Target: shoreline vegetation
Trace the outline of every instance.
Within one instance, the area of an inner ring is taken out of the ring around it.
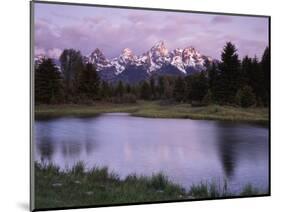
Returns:
[[[47,164],[35,162],[35,186],[36,208],[40,209],[47,208],[83,206],[111,204],[115,204],[145,202],[170,201],[181,200],[206,199],[210,199],[223,197],[248,196],[262,195],[264,194],[250,184],[245,185],[239,194],[234,194],[229,191],[226,180],[222,186],[213,182],[203,182],[193,185],[187,190],[180,186],[172,182],[162,173],[154,174],[150,177],[133,174],[128,176],[124,179],[120,179],[118,175],[110,171],[105,167],[101,168],[95,167],[87,171],[83,163],[79,162],[70,169],[63,171],[53,164]]]
[[[133,116],[157,118],[181,118],[230,121],[249,122],[269,124],[270,91],[269,86],[270,55],[268,46],[264,51],[260,61],[257,57],[251,58],[246,56],[240,61],[236,46],[228,41],[224,46],[221,55],[221,61],[204,61],[205,69],[191,74],[181,75],[170,70],[162,73],[157,73],[144,77],[138,75],[114,80],[103,75],[96,67],[95,63],[85,63],[80,51],[72,49],[65,49],[60,57],[60,71],[51,58],[44,58],[35,64],[35,77],[34,94],[36,106],[35,111],[35,117],[51,116],[94,116],[102,113],[121,112],[129,113]]]
[[[103,113],[110,113],[121,112],[128,113],[133,116],[155,118],[181,118],[203,120],[218,120],[223,121],[246,122],[265,124],[269,124],[269,112],[268,108],[262,107],[244,108],[232,106],[209,105],[207,106],[194,107],[190,104],[186,103],[168,103],[164,101],[144,101],[140,100],[135,103],[113,103],[102,101],[97,101],[91,105],[64,104],[60,105],[35,105],[35,118],[53,117],[70,116],[96,116]]]
[[[56,66],[53,60],[49,58],[43,58],[35,63],[35,74],[34,97],[36,105],[35,110],[36,116],[59,116],[63,115],[82,116],[92,116],[108,112],[127,112],[134,116],[162,118],[182,118],[239,121],[263,123],[268,123],[269,115],[270,97],[269,81],[270,61],[269,47],[266,48],[260,60],[256,57],[252,58],[246,56],[240,61],[236,46],[229,41],[224,45],[221,55],[221,61],[204,61],[204,69],[191,71],[183,75],[181,72],[177,72],[171,67],[166,70],[154,71],[148,75],[145,69],[134,71],[125,69],[131,75],[119,78],[114,78],[98,70],[95,63],[88,63],[84,61],[80,51],[73,49],[65,49],[59,59],[61,64],[60,69]]]

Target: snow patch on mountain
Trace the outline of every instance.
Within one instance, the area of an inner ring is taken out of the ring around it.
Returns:
[[[164,41],[159,41],[146,52],[139,56],[135,55],[131,49],[125,48],[118,57],[111,59],[107,59],[100,49],[96,48],[93,52],[88,55],[84,57],[84,62],[94,64],[99,72],[101,71],[105,72],[108,71],[113,72],[116,76],[121,74],[127,69],[131,70],[133,66],[134,67],[140,68],[136,70],[146,70],[147,74],[150,75],[162,70],[167,70],[167,67],[172,66],[176,68],[180,73],[187,75],[191,71],[202,71],[206,69],[205,64],[206,60],[212,63],[213,59],[212,58],[201,54],[193,47],[179,48],[169,51],[166,46]],[[35,62],[37,65],[44,56],[45,55],[37,55],[35,58]]]
[[[146,69],[148,74],[154,73],[160,70],[163,66],[167,65],[171,65],[177,68],[181,72],[187,75],[189,71],[192,67],[197,70],[206,70],[204,65],[206,60],[212,61],[211,58],[200,54],[194,47],[178,48],[174,50],[170,51],[168,49],[163,41],[160,41],[150,48],[150,50],[140,56],[135,55],[131,49],[125,48],[122,52],[119,57],[112,59],[111,61],[107,60],[106,67],[111,66],[115,68],[115,74],[118,75],[122,73],[128,66],[132,66],[143,67]],[[100,67],[105,64],[100,65],[96,58],[97,67]],[[104,62],[104,58],[102,58],[101,62]],[[100,68],[97,70],[101,70]]]

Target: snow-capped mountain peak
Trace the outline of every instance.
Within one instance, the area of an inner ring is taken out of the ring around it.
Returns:
[[[204,71],[206,69],[205,64],[206,59],[207,60],[212,63],[212,58],[206,56],[200,53],[195,48],[191,46],[184,48],[177,48],[171,51],[167,48],[164,41],[159,41],[154,45],[146,52],[139,56],[135,55],[131,49],[127,48],[123,49],[123,50],[119,56],[112,59],[107,59],[101,50],[97,48],[91,53],[87,56],[84,57],[84,61],[94,64],[96,67],[98,72],[100,72],[101,76],[106,76],[105,78],[112,80],[124,72],[125,75],[141,75],[133,79],[140,78],[138,77],[150,76],[156,74],[174,74],[187,75],[196,72]],[[35,60],[40,60],[41,55],[37,57],[36,56]],[[124,78],[128,80],[128,76]]]
[[[128,48],[124,48],[126,49],[123,49],[122,53],[119,58],[123,60],[125,62],[134,61],[136,58],[136,56],[134,55],[132,50]]]
[[[154,56],[163,57],[167,56],[168,54],[168,50],[164,42],[165,41],[160,41],[156,43],[150,50]]]
[[[164,41],[159,41],[152,46],[149,51],[140,56],[136,56],[131,49],[127,48],[123,49],[119,57],[117,57],[111,60],[106,59],[102,52],[97,48],[93,53],[89,55],[88,61],[96,64],[98,71],[110,67],[114,67],[116,75],[120,74],[129,66],[144,67],[148,73],[153,73],[168,65],[171,65],[178,69],[181,73],[188,74],[189,69],[205,70],[204,63],[206,59],[211,60],[211,58],[202,55],[192,46],[184,48],[177,48],[171,51],[167,48]]]
[[[88,62],[96,65],[96,67],[98,71],[103,69],[103,68],[111,66],[111,63],[110,62],[105,56],[99,48],[97,48],[87,57],[86,58],[86,62]]]
[[[193,47],[188,47],[184,49],[182,53],[182,57],[183,63],[187,66],[194,66],[199,65],[204,66],[204,57],[202,57],[200,53]]]
[[[171,58],[169,56],[169,52],[164,42],[165,41],[159,41],[149,50],[147,54],[148,58],[148,62],[149,66],[148,70],[149,72],[153,72],[159,70],[165,64],[170,62],[171,60]]]

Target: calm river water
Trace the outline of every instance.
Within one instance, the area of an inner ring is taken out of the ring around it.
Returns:
[[[35,120],[35,160],[40,161],[51,162],[58,165],[62,168],[68,168],[79,161],[83,161],[88,168],[95,166],[106,166],[111,170],[115,172],[122,178],[130,174],[135,173],[142,175],[149,175],[161,171],[167,175],[169,179],[187,188],[194,183],[202,181],[210,181],[223,182],[226,178],[232,192],[239,192],[245,184],[250,183],[266,192],[268,188],[268,128],[256,125],[215,121],[180,119],[162,119],[134,117],[124,113],[108,113],[97,117],[79,118],[63,118]]]

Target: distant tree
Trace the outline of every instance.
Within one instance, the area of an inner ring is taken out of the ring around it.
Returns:
[[[258,105],[263,105],[264,96],[265,92],[265,86],[263,78],[262,67],[256,56],[254,58],[250,58],[247,56],[243,58],[242,63],[242,73],[243,81],[240,88],[242,88],[245,86],[250,86],[254,94],[255,94]]]
[[[213,63],[209,65],[207,69],[208,77],[208,83],[209,93],[211,93],[212,99],[212,101],[216,99],[216,94],[218,89],[219,91],[219,71],[217,65],[218,64]]]
[[[150,80],[150,85],[151,95],[151,99],[155,99],[156,97],[156,88],[155,81],[153,77],[151,77]]]
[[[103,99],[105,99],[111,96],[111,90],[110,86],[107,82],[103,80],[101,83],[100,87],[99,91],[100,89],[100,94],[99,96]]]
[[[258,99],[259,98],[260,98],[262,94],[264,85],[263,84],[262,76],[262,72],[260,64],[257,57],[255,56],[252,61],[252,69],[251,76],[249,76],[251,80],[250,86],[252,87],[253,91]]]
[[[223,49],[223,51],[221,55],[221,63],[219,64],[220,74],[219,81],[220,79],[219,86],[220,86],[217,91],[219,95],[218,97],[222,103],[233,103],[235,99],[235,96],[239,87],[239,83],[240,63],[235,45],[230,42],[227,42]]]
[[[62,53],[59,59],[61,64],[61,69],[64,76],[65,85],[66,87],[66,91],[67,95],[71,97],[73,94],[75,79],[79,71],[83,69],[83,61],[82,56],[80,52],[73,49],[65,49]]]
[[[245,56],[242,61],[241,68],[241,76],[242,80],[241,81],[241,87],[244,87],[245,85],[249,85],[253,83],[251,79],[251,78],[253,74],[253,63],[252,59],[247,56]]]
[[[173,96],[173,91],[174,87],[173,87],[174,85],[173,78],[168,76],[164,76],[163,80],[164,90],[164,98],[167,99],[171,99]]]
[[[82,69],[77,73],[76,90],[77,95],[82,96],[90,100],[93,100],[98,98],[99,90],[100,79],[98,73],[97,73],[95,68],[91,63],[87,63],[83,69]]]
[[[35,70],[35,103],[45,103],[43,104],[59,103],[63,101],[62,91],[63,87],[61,77],[61,75],[58,69],[52,61],[53,60],[45,58],[37,67]]]
[[[185,84],[185,90],[184,97],[185,101],[189,101],[189,102],[191,101],[191,97],[192,83],[192,76],[187,76],[184,78]]]
[[[244,88],[238,90],[236,96],[236,102],[239,106],[244,107],[248,107],[252,106],[256,104],[256,98],[254,93],[251,87],[246,85],[246,86],[242,87]]]
[[[185,99],[185,85],[186,87],[184,79],[182,77],[178,77],[175,81],[175,84],[173,92],[174,92],[173,95],[176,101],[181,102],[183,102]]]
[[[131,89],[132,91],[131,86],[129,83],[128,83],[127,82],[125,92],[127,93],[131,93]]]
[[[264,84],[263,94],[262,98],[265,105],[267,106],[269,105],[270,87],[270,51],[269,47],[266,47],[266,49],[264,51],[261,62],[262,81],[263,86]]]
[[[149,83],[147,81],[143,81],[145,82],[142,82],[141,87],[141,98],[147,100],[149,100],[151,96],[151,92]]]
[[[131,92],[129,92],[135,96],[135,97],[139,96],[139,92],[138,85],[131,85]]]
[[[161,75],[158,79],[158,86],[157,87],[159,88],[157,88],[159,95],[160,98],[164,98],[164,92],[165,88],[164,81],[164,77],[162,76]]]
[[[200,101],[202,101],[203,97],[206,95],[208,88],[208,82],[207,77],[206,77],[204,72],[201,72],[197,74],[194,74],[191,76],[190,77],[191,88],[189,97],[190,97],[191,100]]]
[[[125,91],[124,86],[122,81],[119,81],[117,87],[116,88],[115,95],[118,97],[123,97],[124,93],[124,89]]]
[[[210,105],[208,104],[212,103],[213,99],[213,96],[211,90],[209,89],[205,95],[202,100],[202,103],[205,105]]]

